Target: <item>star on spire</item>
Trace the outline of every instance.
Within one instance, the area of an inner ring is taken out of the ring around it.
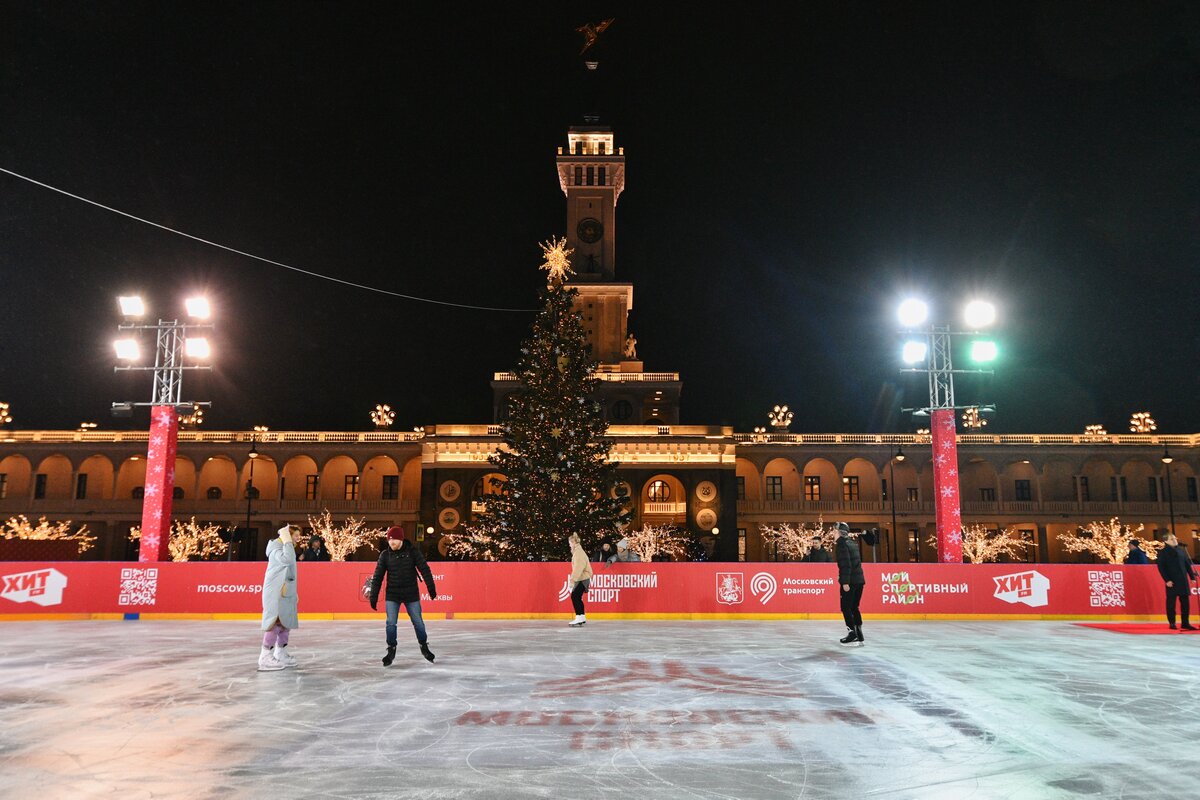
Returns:
[[[576,28],[577,32],[583,33],[585,40],[584,45],[580,52],[581,55],[594,45],[598,39],[599,35],[605,31],[615,20],[615,18],[610,18],[597,23],[588,23]]]

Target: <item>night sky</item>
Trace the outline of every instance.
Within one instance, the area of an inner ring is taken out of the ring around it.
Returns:
[[[370,430],[369,410],[382,401],[397,409],[396,427],[491,421],[490,374],[514,367],[541,281],[539,242],[565,233],[566,210],[553,159],[569,127],[594,107],[625,149],[628,179],[617,209],[617,277],[636,286],[630,323],[647,370],[682,373],[682,423],[756,426],[776,402],[791,405],[799,432],[912,432],[918,425],[899,409],[928,402],[925,378],[901,375],[895,305],[910,292],[930,298],[940,321],[956,322],[959,303],[979,294],[998,303],[1001,356],[994,377],[957,380],[958,402],[996,402],[988,432],[1076,433],[1092,422],[1122,433],[1132,411],[1150,410],[1164,433],[1200,432],[1196,272],[1200,259],[1200,3],[741,3],[722,13],[664,4],[515,3],[500,8],[457,3],[3,3],[0,7],[0,167],[208,240],[338,279],[441,301],[528,311],[483,311],[419,302],[331,283],[182,238],[0,173],[0,393],[21,429],[73,428],[83,421],[144,430],[149,415],[113,421],[111,402],[151,399],[148,373],[113,373],[118,294],[140,291],[162,316],[176,316],[186,295],[203,289],[217,306],[216,370],[185,376],[184,399],[212,400],[204,429]],[[602,42],[599,86],[588,86],[576,26],[615,17]]]

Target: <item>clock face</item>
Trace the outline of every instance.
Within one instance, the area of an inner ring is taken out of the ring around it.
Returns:
[[[604,231],[602,223],[597,219],[588,217],[578,222],[577,231],[578,238],[582,241],[589,244],[597,242],[602,238]]]

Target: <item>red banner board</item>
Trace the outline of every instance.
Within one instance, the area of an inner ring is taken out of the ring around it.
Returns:
[[[1154,566],[1023,565],[865,564],[866,584],[861,609],[871,616],[1102,617],[1163,614],[1164,586]],[[260,614],[264,563],[4,562],[0,564],[0,619],[23,615],[218,614]],[[827,564],[773,563],[649,563],[594,566],[595,574],[585,600],[588,613],[652,616],[827,615],[839,613],[835,566]],[[511,563],[431,562],[439,597],[431,601],[424,591],[424,613],[523,617],[572,613],[566,585],[568,563]],[[298,596],[301,614],[369,614],[366,590],[374,570],[373,562],[299,564]]]

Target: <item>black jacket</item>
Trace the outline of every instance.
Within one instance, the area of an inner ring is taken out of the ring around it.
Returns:
[[[863,572],[860,551],[857,541],[851,537],[841,536],[836,541],[835,551],[838,568],[838,583],[844,585],[865,585],[865,577]]]
[[[323,547],[319,550],[310,547],[306,547],[301,551],[299,559],[306,562],[327,562],[331,561],[331,555],[328,550]]]
[[[1189,556],[1180,546],[1172,547],[1167,545],[1162,548],[1157,557],[1157,567],[1164,581],[1172,581],[1175,589],[1186,587],[1189,578],[1194,579],[1196,574]]]
[[[803,560],[814,563],[831,563],[833,559],[829,551],[822,546],[811,550]]]
[[[432,573],[422,552],[406,539],[398,550],[392,550],[389,545],[383,551],[378,560],[371,585],[370,604],[374,608],[377,604],[385,572],[387,576],[386,600],[404,603],[420,601],[420,593],[417,581],[418,570],[425,583],[431,599],[437,596]]]

